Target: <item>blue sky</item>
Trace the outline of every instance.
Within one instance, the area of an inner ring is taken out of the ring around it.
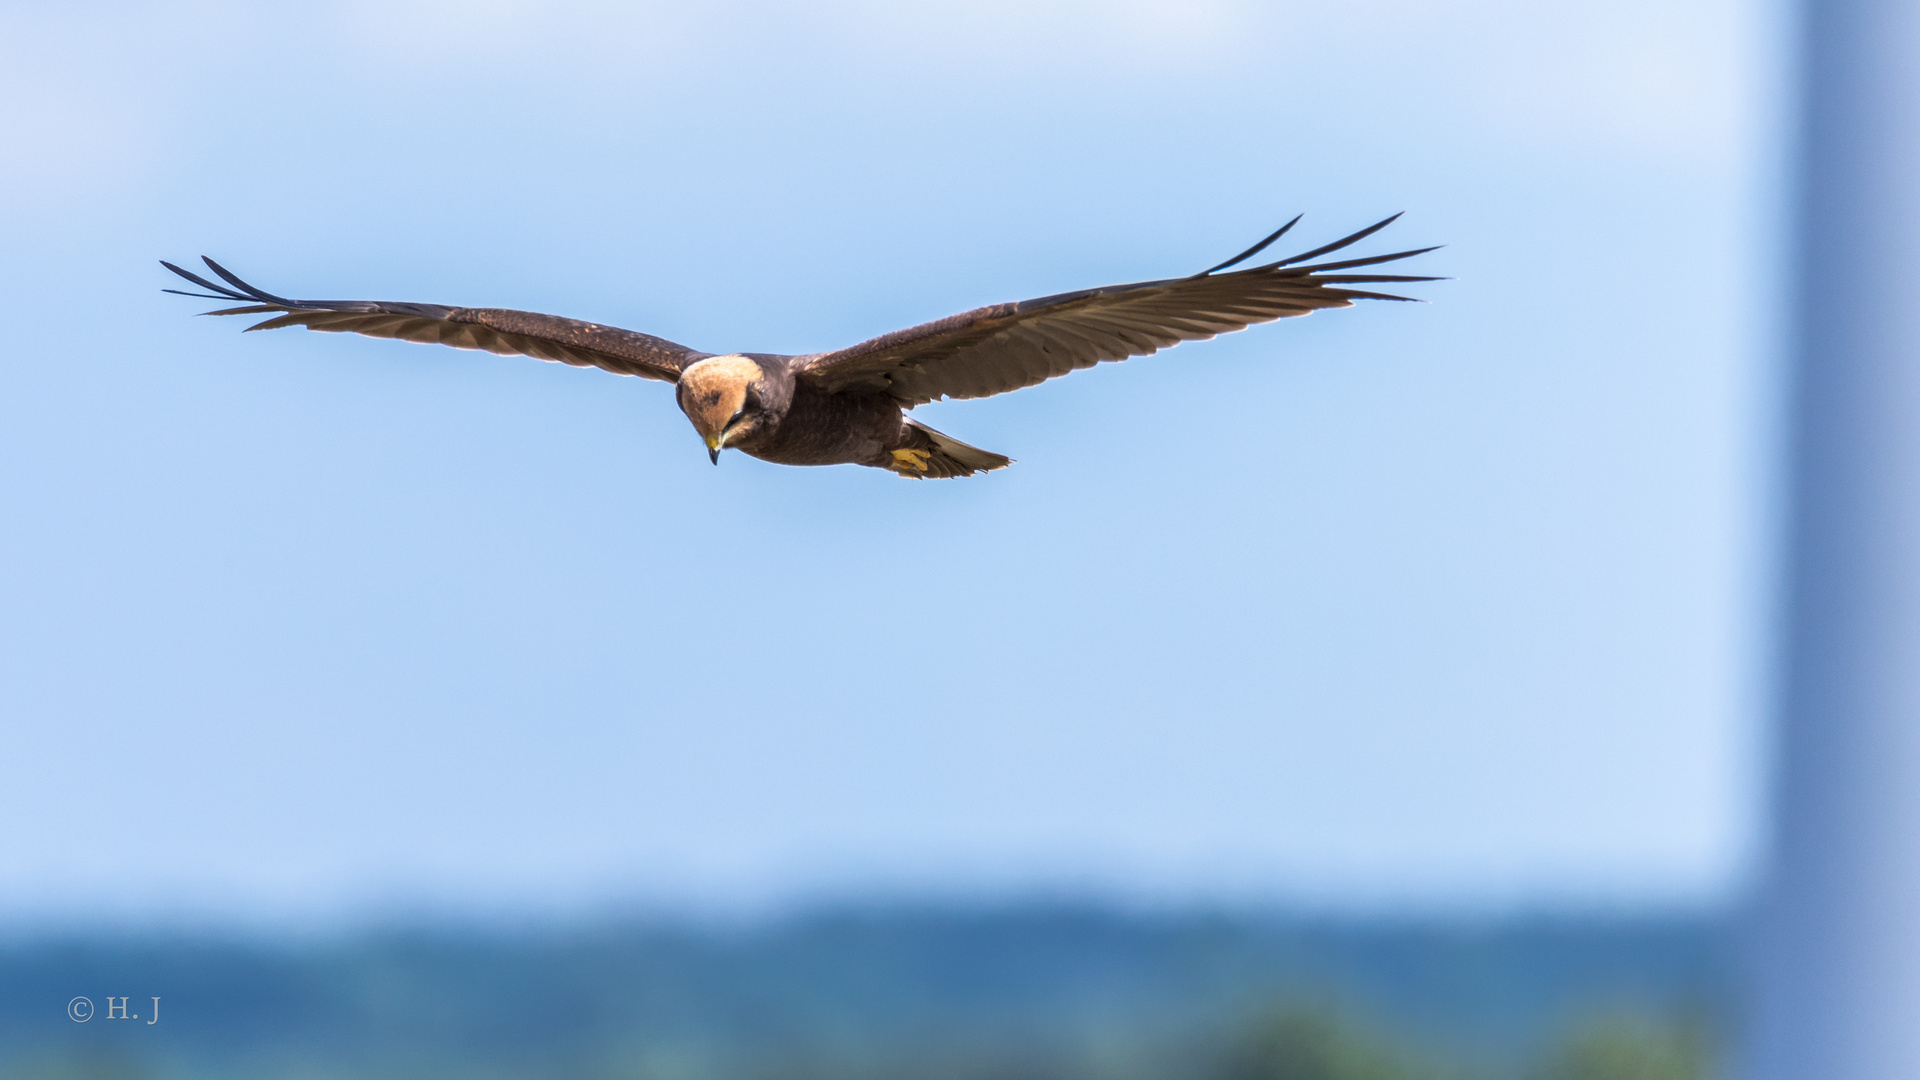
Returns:
[[[835,896],[1093,894],[1129,900],[1437,909],[1721,899],[1739,885],[1755,840],[1771,474],[1778,55],[1773,9],[1723,0],[1597,4],[1120,2],[457,4],[0,6],[0,270],[10,331],[0,376],[0,908],[32,918],[319,917],[389,909],[566,911],[619,903],[753,908]],[[912,484],[869,469],[784,469],[729,454],[717,470],[663,386],[521,359],[195,319],[154,261],[210,254],[275,292],[534,308],[629,326],[710,350],[818,351],[984,303],[1202,269],[1304,210],[1303,247],[1406,210],[1370,250],[1447,243],[1412,269],[1456,278],[1417,289],[1433,302],[1330,312],[1079,374],[1007,398],[927,406],[923,420],[1020,463],[985,480]]]

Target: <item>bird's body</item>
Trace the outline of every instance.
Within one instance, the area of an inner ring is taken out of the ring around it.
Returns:
[[[1357,283],[1425,281],[1433,278],[1332,272],[1406,258],[1430,249],[1313,265],[1297,265],[1353,243],[1395,220],[1391,219],[1289,260],[1228,274],[1217,273],[1256,254],[1292,227],[1292,222],[1233,260],[1191,277],[1115,286],[983,308],[886,335],[837,352],[794,356],[754,353],[708,354],[645,334],[532,312],[393,302],[289,300],[255,289],[210,260],[204,260],[226,287],[165,262],[173,272],[214,292],[183,294],[246,302],[211,314],[277,314],[250,330],[295,325],[519,354],[674,383],[677,402],[706,443],[714,462],[729,447],[770,462],[791,465],[858,464],[923,478],[967,475],[1006,466],[1011,459],[961,442],[909,419],[905,410],[939,398],[981,397],[1017,389],[1105,360],[1117,360],[1270,320],[1368,299],[1406,299],[1347,287]]]
[[[740,354],[702,359],[688,367],[675,387],[680,407],[706,439],[715,459],[723,445],[769,462],[788,465],[858,464],[923,476],[951,476],[1009,465],[1006,457],[968,447],[906,418],[899,402],[885,393],[868,390],[828,391],[796,376],[792,356]],[[729,427],[736,416],[742,418],[739,427]]]

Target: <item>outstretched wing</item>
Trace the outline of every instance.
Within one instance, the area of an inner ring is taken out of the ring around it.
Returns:
[[[1266,321],[1350,304],[1357,299],[1406,300],[1410,298],[1351,288],[1355,284],[1428,281],[1436,278],[1374,274],[1342,274],[1338,271],[1386,263],[1435,249],[1426,248],[1358,259],[1301,265],[1372,235],[1401,216],[1397,214],[1366,229],[1290,259],[1231,273],[1218,273],[1259,253],[1299,222],[1298,217],[1234,259],[1191,277],[1113,286],[982,308],[885,335],[843,350],[797,359],[796,375],[830,391],[869,387],[887,392],[908,407],[943,398],[979,398],[1019,389],[1104,361],[1150,354],[1185,340],[1204,339]]]
[[[205,313],[215,315],[282,313],[248,328],[258,330],[300,325],[319,331],[346,332],[527,356],[578,366],[593,366],[618,374],[676,382],[684,367],[708,355],[663,339],[631,331],[555,316],[505,309],[455,307],[408,302],[292,300],[266,293],[244,282],[211,259],[202,256],[208,267],[231,287],[223,286],[162,260],[168,270],[212,292],[163,291],[189,296],[244,301],[245,305]]]

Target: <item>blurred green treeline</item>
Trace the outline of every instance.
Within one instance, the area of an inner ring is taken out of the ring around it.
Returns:
[[[1722,921],[1705,915],[1405,922],[1204,914],[1125,915],[1090,908],[1030,907],[987,910],[849,910],[734,926],[669,925],[641,920],[538,928],[409,926],[310,938],[239,938],[210,935],[18,933],[0,946],[0,1080],[456,1080],[1570,1080],[1706,1080],[1717,1073],[1730,989],[1729,939]],[[85,1024],[68,1018],[68,1002],[84,995],[95,1009]],[[163,1000],[157,1024],[135,1018],[155,996]]]

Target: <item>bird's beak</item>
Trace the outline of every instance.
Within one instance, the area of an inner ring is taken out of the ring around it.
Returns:
[[[724,432],[706,439],[706,443],[709,449],[710,459],[717,466],[719,454],[724,444]]]
[[[717,444],[710,447],[710,459],[714,465],[717,465],[720,448]]]

